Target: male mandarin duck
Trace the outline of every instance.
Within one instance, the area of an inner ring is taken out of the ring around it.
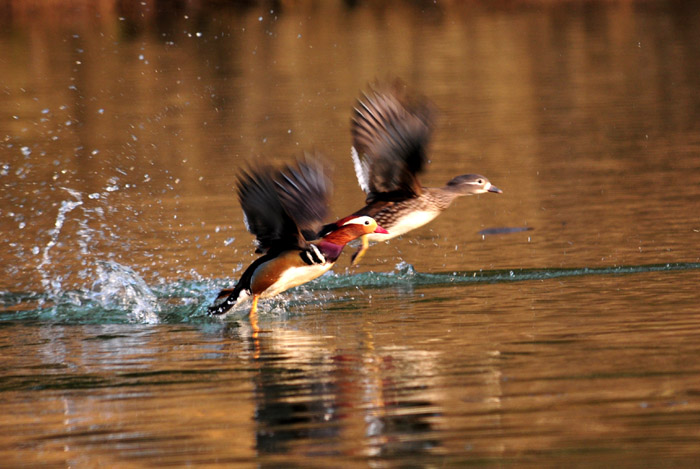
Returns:
[[[422,226],[433,220],[457,198],[461,196],[490,192],[501,193],[486,177],[478,174],[468,174],[454,177],[442,188],[428,188],[421,185],[417,177],[427,164],[426,147],[433,129],[434,113],[432,104],[425,97],[409,97],[401,83],[397,82],[388,86],[374,87],[359,100],[355,108],[351,126],[353,141],[352,156],[359,185],[366,194],[366,205],[350,216],[370,216],[389,231],[390,235],[380,236],[368,234],[362,236],[362,244],[352,258],[353,265],[360,261],[370,242],[387,240]],[[330,224],[323,229],[330,229]]]
[[[237,189],[246,227],[256,238],[257,252],[264,253],[244,271],[235,288],[222,290],[217,297],[221,302],[209,308],[209,314],[223,314],[238,303],[252,296],[251,319],[256,315],[258,299],[272,296],[321,276],[333,266],[347,243],[366,234],[387,234],[386,230],[379,226],[372,217],[364,215],[352,215],[336,222],[332,230],[325,230],[321,239],[315,243],[310,243],[306,239],[316,239],[328,210],[328,202],[331,185],[323,165],[316,159],[308,159],[298,162],[295,167],[289,166],[276,171],[268,167],[259,167],[243,173],[238,182]]]

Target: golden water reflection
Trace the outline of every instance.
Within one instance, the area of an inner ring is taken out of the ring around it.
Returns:
[[[698,272],[650,275],[659,288],[652,290],[629,277],[612,288],[606,279],[563,280],[555,290],[551,282],[499,284],[460,288],[471,297],[467,302],[450,287],[427,288],[384,295],[366,295],[351,309],[339,304],[330,312],[323,304],[307,305],[302,313],[263,317],[257,339],[246,321],[193,327],[181,325],[134,326],[130,325],[61,326],[7,325],[0,346],[5,352],[1,411],[5,436],[0,443],[0,452],[7,461],[88,465],[100,463],[119,466],[250,463],[303,465],[311,457],[320,464],[347,463],[352,466],[374,461],[457,464],[478,459],[527,463],[535,456],[551,462],[620,462],[636,456],[659,462],[672,450],[675,462],[691,461],[696,453],[699,372],[693,364],[678,359],[699,354],[697,338],[700,322],[694,306],[677,300],[693,293]],[[676,285],[676,292],[668,292],[669,281]],[[603,314],[605,307],[617,313]],[[675,301],[674,310],[664,308]]]

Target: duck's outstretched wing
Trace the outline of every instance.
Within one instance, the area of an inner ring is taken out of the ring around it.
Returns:
[[[287,167],[281,173],[276,182],[281,203],[285,210],[293,220],[306,241],[316,239],[317,234],[323,225],[323,220],[327,217],[329,201],[332,190],[332,185],[327,167],[318,156],[308,156],[297,163],[296,167]]]
[[[389,85],[377,85],[359,99],[353,115],[351,129],[353,140],[353,158],[356,174],[361,187],[367,194],[367,203],[377,200],[412,197],[420,194],[421,187],[416,175],[423,170],[427,161],[426,147],[433,129],[434,109],[431,103],[424,97],[409,97],[406,93],[405,88],[399,81]]]
[[[293,249],[301,246],[304,241],[295,222],[288,214],[283,205],[276,180],[280,179],[280,172],[268,166],[258,166],[242,173],[238,182],[238,193],[239,201],[244,213],[244,220],[247,230],[256,237],[257,252],[266,252],[273,248],[277,250]]]
[[[300,161],[294,166],[286,166],[279,171],[268,166],[261,166],[242,173],[238,183],[239,200],[243,210],[246,227],[256,238],[258,251],[264,253],[271,250],[279,251],[304,248],[308,241],[315,239],[328,213],[328,206],[332,187],[327,168],[318,157],[307,156],[304,160]]]

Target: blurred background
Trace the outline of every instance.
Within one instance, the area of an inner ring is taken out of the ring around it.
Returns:
[[[135,270],[150,283],[186,278],[225,278],[252,259],[250,234],[245,233],[233,186],[240,167],[260,157],[282,164],[311,149],[324,153],[334,167],[333,215],[340,218],[364,204],[351,164],[349,122],[354,101],[373,80],[400,77],[412,89],[433,99],[440,113],[423,184],[437,186],[458,174],[474,172],[484,174],[505,193],[458,200],[453,209],[409,239],[379,246],[365,261],[365,267],[387,269],[406,258],[423,272],[488,268],[571,267],[695,260],[698,218],[685,203],[697,195],[700,62],[695,32],[700,14],[689,2],[645,1],[596,2],[512,1],[483,2],[357,1],[289,1],[269,2],[96,0],[60,2],[2,1],[0,8],[0,132],[0,222],[10,241],[2,253],[0,289],[31,290],[83,287],[93,279],[96,261],[112,260]],[[483,228],[528,226],[535,231],[483,240],[478,233]]]

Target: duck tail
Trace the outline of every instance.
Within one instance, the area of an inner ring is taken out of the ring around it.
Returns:
[[[208,308],[208,315],[222,315],[231,309],[239,300],[245,290],[242,282],[240,280],[234,288],[221,290],[217,296],[214,304]]]

